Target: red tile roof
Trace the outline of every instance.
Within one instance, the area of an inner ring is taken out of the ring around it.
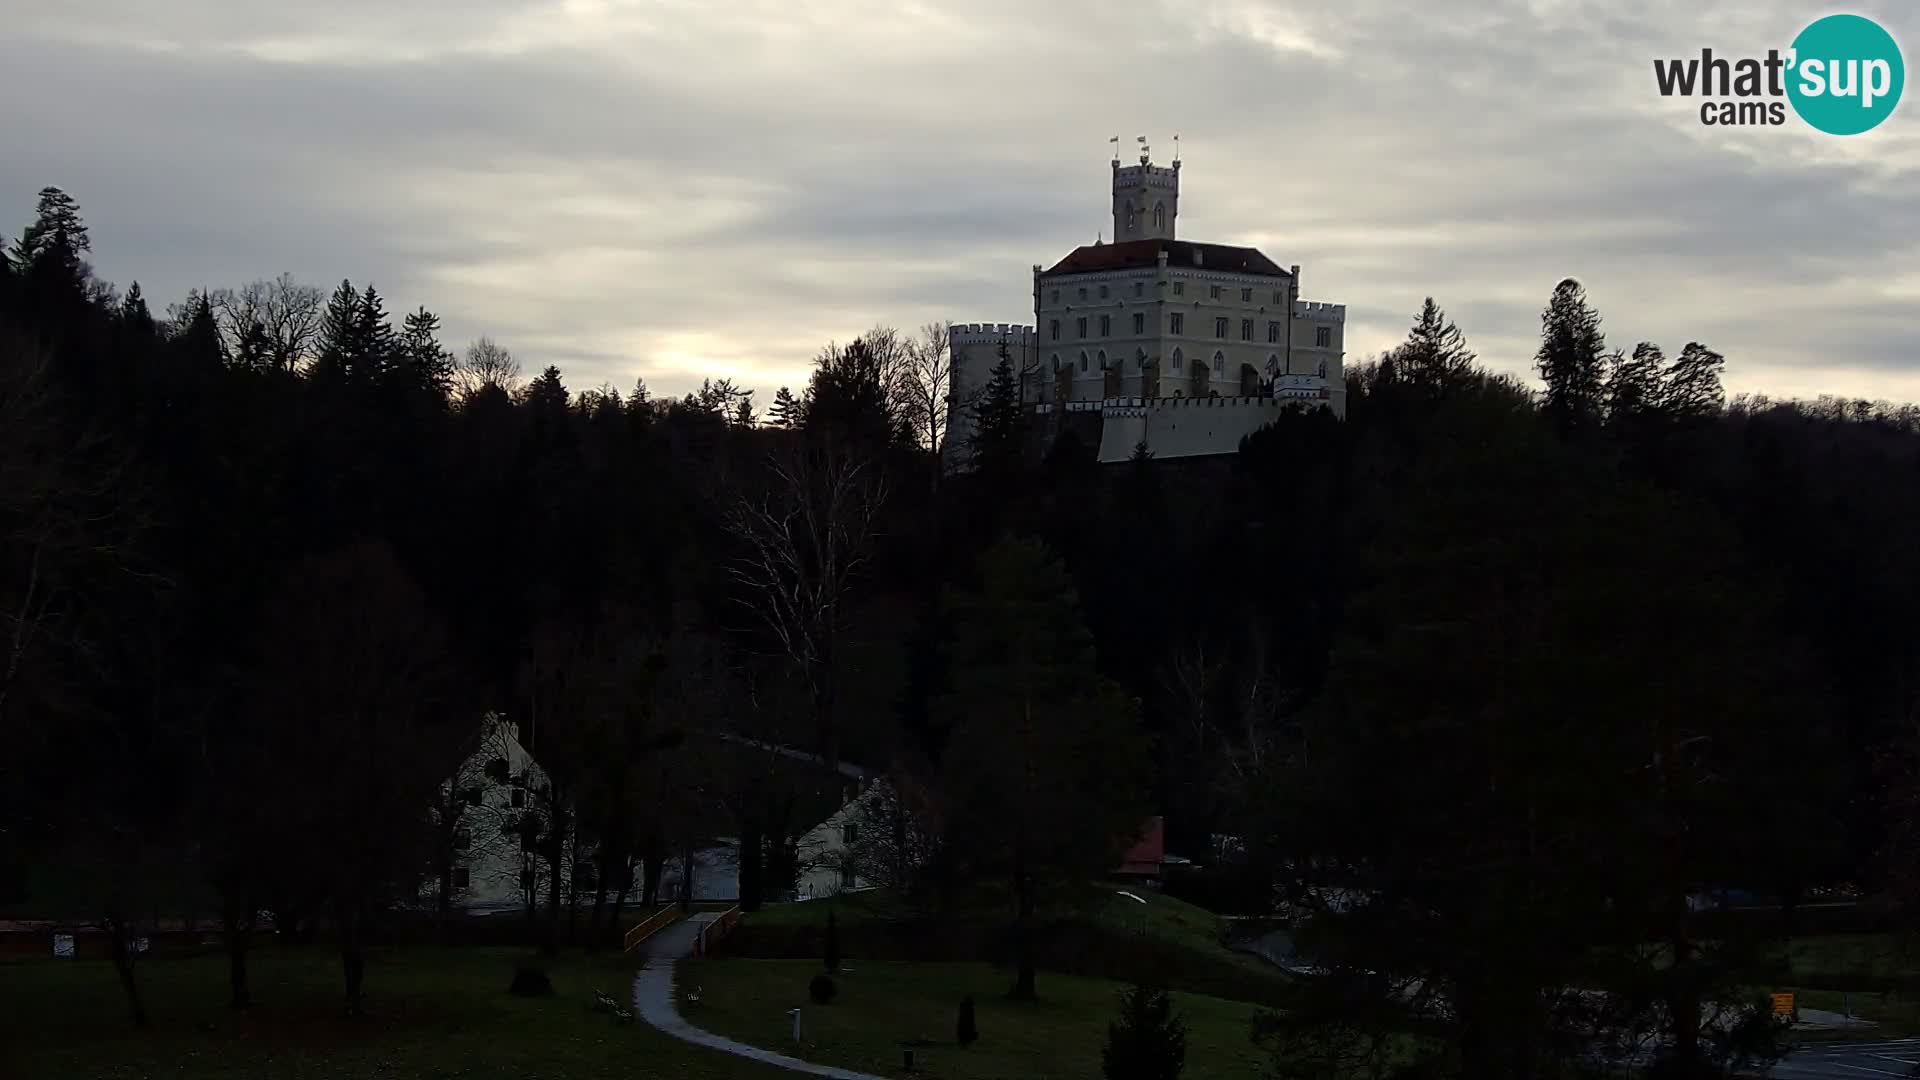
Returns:
[[[1167,251],[1169,267],[1200,268],[1255,275],[1287,277],[1288,273],[1255,248],[1174,240],[1146,239],[1118,243],[1081,246],[1043,273],[1042,277],[1093,272],[1154,267],[1162,250]]]

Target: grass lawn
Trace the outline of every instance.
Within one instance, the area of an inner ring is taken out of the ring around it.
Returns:
[[[1857,975],[1883,977],[1920,975],[1920,943],[1889,933],[1875,934],[1842,934],[1794,938],[1789,945],[1789,959],[1794,973],[1833,976]]]
[[[226,960],[219,954],[146,958],[137,970],[154,1026],[147,1032],[132,1031],[115,974],[105,960],[37,960],[0,964],[0,1076],[12,1080],[129,1080],[149,1078],[267,1080],[349,1077],[388,1080],[586,1080],[592,1078],[672,1077],[687,1080],[773,1080],[794,1075],[672,1040],[637,1021],[621,1028],[587,1007],[595,988],[627,1001],[632,969],[617,958],[566,954],[548,965],[556,994],[531,1000],[505,994],[516,960],[531,955],[524,949],[483,947],[382,949],[371,954],[366,979],[367,1017],[348,1021],[340,1012],[342,985],[337,954],[326,947],[271,947],[257,950],[251,967],[256,1007],[243,1015],[226,1009]]]
[[[831,1006],[815,1006],[807,997],[807,982],[822,969],[818,961],[723,959],[682,964],[679,988],[702,987],[702,1002],[682,1009],[690,1022],[741,1041],[791,1053],[789,1008],[803,1008],[803,1057],[822,1063],[885,1075],[900,1075],[902,1041],[920,1039],[932,1044],[917,1048],[916,1075],[935,1080],[1057,1080],[1099,1077],[1107,1023],[1116,1015],[1121,983],[1042,972],[1036,981],[1041,1001],[1022,1003],[1006,999],[1013,972],[981,963],[903,964],[853,960],[834,978],[839,992]],[[1256,1005],[1176,992],[1175,1011],[1185,1015],[1189,1031],[1185,1075],[1224,1080],[1258,1077],[1264,1058],[1248,1039]],[[975,999],[979,1041],[963,1052],[954,1042],[958,1002],[970,993]]]

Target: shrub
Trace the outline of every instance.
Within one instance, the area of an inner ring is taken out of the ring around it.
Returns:
[[[546,996],[554,993],[551,981],[546,971],[541,967],[529,964],[517,965],[508,993],[520,996]]]
[[[809,984],[809,993],[812,1000],[817,1004],[824,1005],[829,1004],[837,992],[837,988],[832,978],[824,974],[814,975]]]
[[[979,1038],[976,1024],[974,1000],[970,995],[962,998],[959,1006],[956,1033],[957,1042],[963,1048],[968,1047]]]
[[[1102,1053],[1103,1075],[1109,1080],[1177,1080],[1183,1067],[1186,1045],[1185,1020],[1173,1013],[1170,999],[1164,989],[1136,986],[1122,995],[1119,1019],[1109,1027],[1107,1044]]]

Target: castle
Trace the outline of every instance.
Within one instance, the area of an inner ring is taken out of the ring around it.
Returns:
[[[1156,167],[1144,147],[1136,165],[1112,161],[1113,242],[1080,246],[1050,268],[1033,265],[1034,324],[954,323],[950,325],[952,368],[946,455],[949,467],[964,466],[971,442],[974,403],[1003,356],[1011,362],[1023,404],[1057,429],[1064,420],[1097,421],[1100,462],[1125,461],[1143,441],[1158,459],[1235,453],[1242,438],[1266,425],[1289,403],[1323,406],[1344,417],[1343,340],[1345,305],[1305,301],[1299,298],[1300,266],[1282,268],[1257,249],[1176,239],[1181,162]]]

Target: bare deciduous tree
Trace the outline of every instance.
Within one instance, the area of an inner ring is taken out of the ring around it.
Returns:
[[[257,324],[264,334],[275,368],[290,374],[310,357],[321,327],[324,296],[318,287],[298,283],[290,273],[283,273],[271,281],[257,280],[237,289],[219,289],[208,295],[226,348],[232,354],[238,354],[247,335]]]
[[[521,374],[520,364],[505,347],[484,336],[472,342],[456,367],[455,384],[459,397],[464,401],[488,386],[499,388],[511,396],[519,389]]]
[[[939,454],[948,423],[948,399],[951,385],[952,363],[949,326],[945,322],[932,322],[925,325],[918,336],[907,343],[904,376],[899,393],[917,441],[933,454]]]

